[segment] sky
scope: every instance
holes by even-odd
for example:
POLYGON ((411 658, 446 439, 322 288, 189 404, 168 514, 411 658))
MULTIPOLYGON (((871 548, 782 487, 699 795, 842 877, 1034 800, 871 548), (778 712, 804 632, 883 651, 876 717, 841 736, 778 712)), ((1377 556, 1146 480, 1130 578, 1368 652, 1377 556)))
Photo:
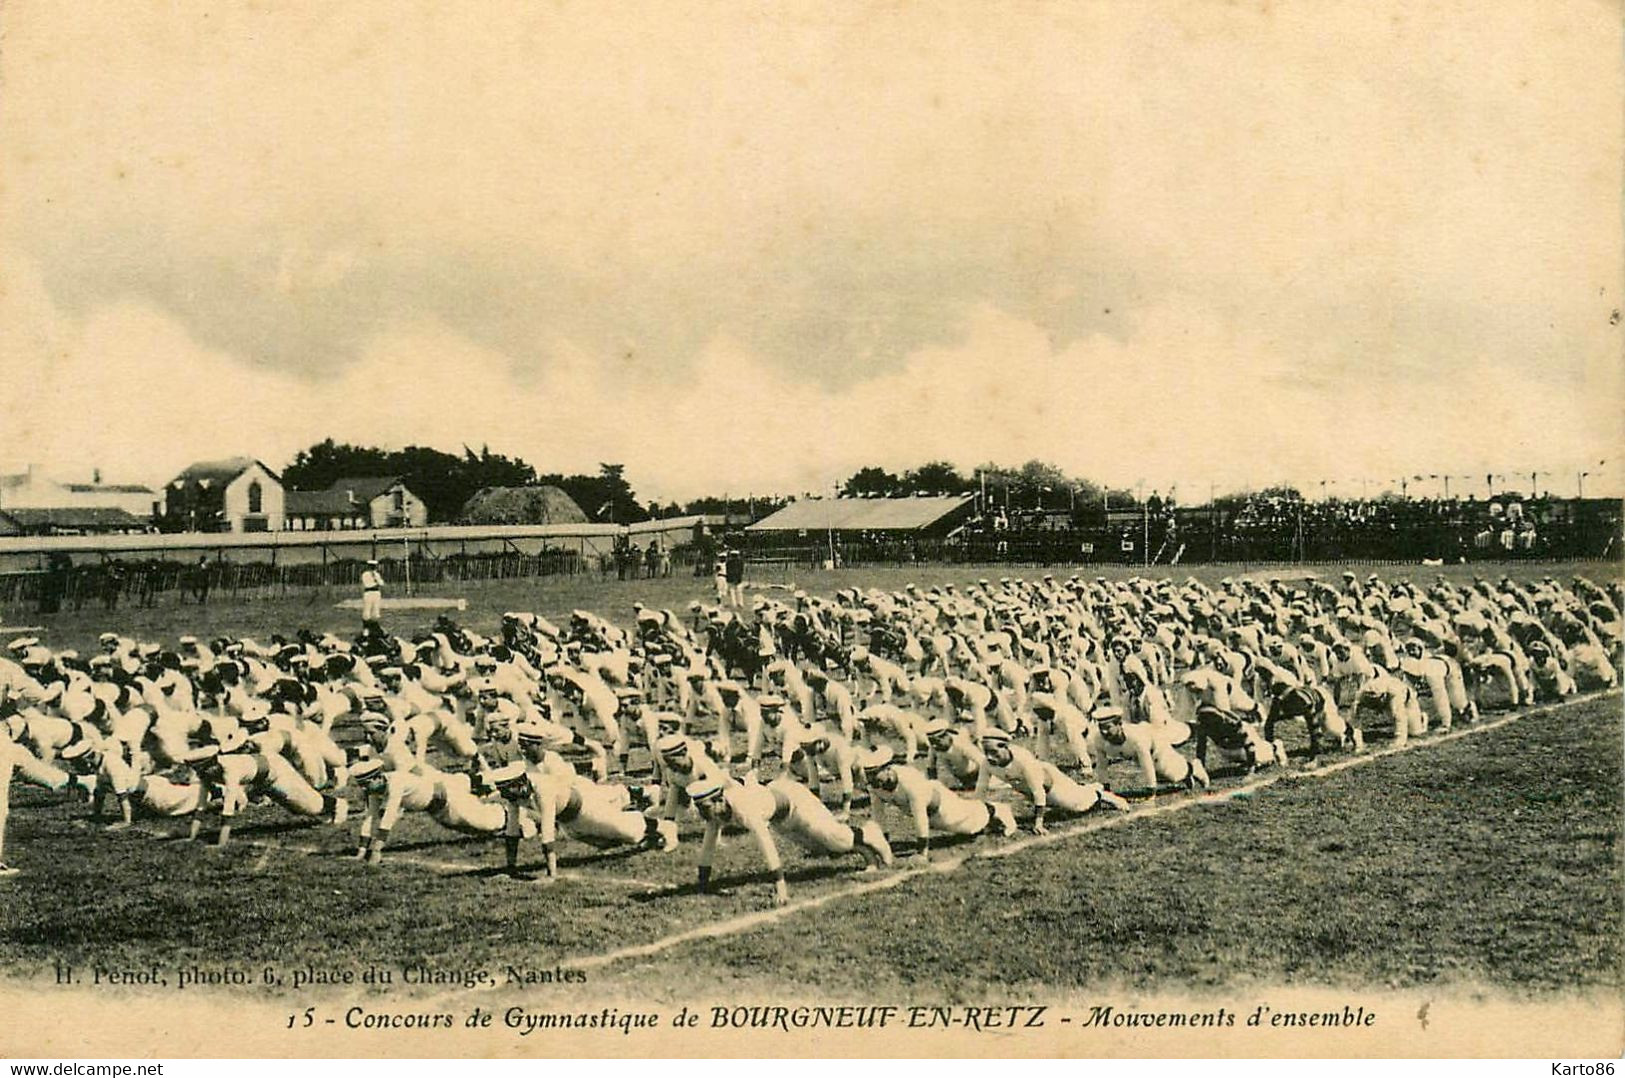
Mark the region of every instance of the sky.
POLYGON ((619 461, 642 498, 825 490, 863 465, 1045 461, 1101 483, 1178 490, 1182 499, 1281 482, 1350 495, 1414 475, 1458 475, 1453 490, 1481 489, 1487 472, 1561 492, 1623 493, 1621 21, 1618 4, 1589 0, 1422 5, 1294 3, 841 3, 103 4, 8 0, 0 25, 0 468, 161 484, 192 460, 251 454, 276 468, 321 437, 377 445, 487 446, 562 473, 619 461))

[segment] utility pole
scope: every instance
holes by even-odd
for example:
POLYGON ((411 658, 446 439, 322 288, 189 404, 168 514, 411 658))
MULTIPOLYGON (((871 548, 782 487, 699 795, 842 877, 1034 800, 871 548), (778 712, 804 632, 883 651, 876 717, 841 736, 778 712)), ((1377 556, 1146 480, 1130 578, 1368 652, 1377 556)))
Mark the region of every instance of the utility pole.
POLYGON ((833 521, 835 509, 834 503, 839 491, 839 483, 834 483, 832 487, 832 496, 829 511, 827 518, 828 530, 829 563, 832 570, 836 567, 835 550, 833 531, 833 521))
POLYGON ((1136 492, 1142 507, 1142 565, 1148 568, 1150 553, 1148 547, 1149 525, 1149 517, 1148 502, 1144 494, 1144 482, 1143 480, 1136 486, 1136 492))
POLYGON ((1216 483, 1210 480, 1209 487, 1209 521, 1210 543, 1210 560, 1217 561, 1218 515, 1216 504, 1216 483))
POLYGON ((1297 503, 1297 513, 1295 539, 1294 545, 1296 550, 1297 560, 1300 564, 1306 559, 1306 553, 1304 547, 1303 524, 1303 502, 1300 498, 1297 503))

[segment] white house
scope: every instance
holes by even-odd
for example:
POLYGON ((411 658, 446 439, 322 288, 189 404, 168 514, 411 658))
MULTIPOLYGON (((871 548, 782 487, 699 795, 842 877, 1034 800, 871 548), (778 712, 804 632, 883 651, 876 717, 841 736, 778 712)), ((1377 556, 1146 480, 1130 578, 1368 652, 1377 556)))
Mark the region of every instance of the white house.
POLYGON ((387 484, 377 491, 367 500, 373 527, 418 527, 428 524, 428 508, 421 498, 409 488, 398 478, 392 477, 382 481, 387 484))
POLYGON ((94 471, 91 483, 56 482, 30 466, 24 472, 12 475, 0 475, 0 509, 118 509, 139 520, 151 520, 161 510, 159 494, 147 486, 136 484, 104 484, 99 470, 94 471))
POLYGON ((425 503, 398 477, 354 477, 337 480, 326 489, 317 491, 288 490, 286 494, 287 529, 309 531, 348 530, 394 527, 420 527, 427 524, 428 512, 425 503))
POLYGON ((192 464, 169 483, 166 489, 165 520, 169 527, 190 531, 262 532, 283 530, 285 525, 285 492, 278 476, 262 463, 252 458, 241 457, 192 464))
POLYGON ((0 534, 67 535, 114 533, 138 533, 152 528, 160 497, 148 487, 130 484, 104 484, 98 469, 90 483, 60 483, 29 466, 23 473, 0 476, 0 534))

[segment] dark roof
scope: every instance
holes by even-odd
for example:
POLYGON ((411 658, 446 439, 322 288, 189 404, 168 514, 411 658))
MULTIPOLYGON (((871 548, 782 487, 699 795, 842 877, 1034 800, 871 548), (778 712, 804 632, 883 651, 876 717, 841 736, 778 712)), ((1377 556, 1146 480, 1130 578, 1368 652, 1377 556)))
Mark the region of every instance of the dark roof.
POLYGON ((285 512, 290 515, 344 515, 364 512, 369 502, 386 492, 402 481, 399 476, 351 477, 338 479, 323 491, 285 491, 285 512))
POLYGON ((748 531, 895 530, 914 530, 924 528, 972 503, 974 494, 951 496, 864 499, 860 498, 808 499, 793 503, 747 528, 748 531))
POLYGON ((111 493, 148 494, 156 493, 146 486, 135 484, 68 483, 64 485, 67 490, 77 493, 85 493, 106 492, 111 493))
POLYGON ((383 476, 379 477, 346 477, 335 481, 327 490, 340 492, 353 491, 359 502, 368 502, 385 492, 401 481, 400 476, 383 476))
POLYGON ((274 479, 280 480, 276 473, 261 462, 249 457, 234 457, 220 460, 196 462, 185 469, 171 482, 209 480, 224 484, 228 483, 257 463, 274 479))
POLYGON ((320 491, 303 491, 287 490, 284 495, 284 514, 290 516, 330 516, 363 515, 368 507, 364 499, 352 503, 344 489, 329 489, 320 491))
POLYGON ((91 507, 61 507, 57 508, 7 508, 3 512, 25 529, 49 527, 110 529, 146 527, 149 522, 119 508, 91 507))

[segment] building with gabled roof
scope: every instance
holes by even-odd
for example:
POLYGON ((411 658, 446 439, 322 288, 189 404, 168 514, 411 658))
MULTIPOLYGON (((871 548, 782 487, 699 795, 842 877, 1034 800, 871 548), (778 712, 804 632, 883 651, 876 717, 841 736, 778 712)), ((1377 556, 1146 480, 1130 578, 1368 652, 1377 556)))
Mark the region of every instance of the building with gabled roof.
POLYGON ((765 539, 825 533, 869 533, 889 536, 944 537, 960 527, 975 513, 976 494, 883 498, 821 498, 800 500, 747 527, 745 533, 765 539))
POLYGON ((428 509, 422 499, 398 476, 341 478, 321 491, 287 490, 284 504, 288 530, 320 531, 394 527, 422 527, 428 523, 428 509))
POLYGON ((137 484, 103 484, 99 469, 95 471, 91 482, 57 482, 30 466, 24 472, 0 476, 0 510, 21 509, 119 509, 142 522, 149 522, 158 514, 160 495, 148 486, 137 484))
POLYGON ((221 460, 197 462, 187 467, 166 486, 163 526, 168 531, 235 532, 282 531, 285 526, 285 493, 279 477, 263 463, 251 457, 235 457, 221 460))
POLYGON ((58 535, 134 534, 151 531, 152 517, 139 517, 121 508, 71 506, 67 507, 0 508, 0 535, 16 535, 35 536, 58 535))

